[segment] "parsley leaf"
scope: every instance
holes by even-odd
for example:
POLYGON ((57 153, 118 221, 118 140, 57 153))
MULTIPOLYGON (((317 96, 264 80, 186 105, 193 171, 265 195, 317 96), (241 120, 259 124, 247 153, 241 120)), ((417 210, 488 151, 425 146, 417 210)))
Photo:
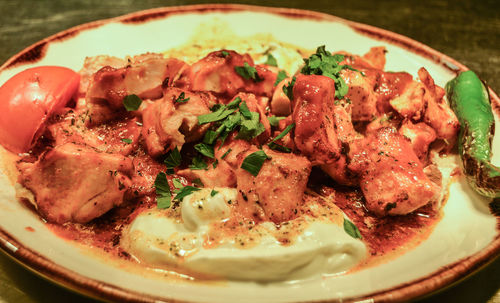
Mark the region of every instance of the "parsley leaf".
POLYGON ((189 165, 189 168, 193 170, 206 170, 208 167, 206 162, 199 156, 197 156, 193 158, 192 163, 193 164, 189 165))
POLYGON ((254 176, 256 177, 260 171, 261 168, 265 161, 266 160, 271 158, 262 150, 259 150, 247 156, 243 161, 241 167, 242 168, 246 170, 254 176))
POLYGON ((251 66, 246 62, 244 62, 244 66, 235 66, 235 70, 237 74, 244 78, 246 80, 252 79, 254 82, 258 82, 263 80, 258 74, 256 68, 251 66))
POLYGON ((177 193, 174 199, 180 201, 182 201, 184 197, 185 197, 191 194, 196 191, 198 191, 201 189, 196 187, 190 186, 185 186, 183 187, 177 191, 177 193))
POLYGON ((186 98, 185 97, 185 93, 183 92, 181 92, 177 98, 176 98, 174 102, 177 103, 185 103, 191 99, 189 98, 190 97, 186 98))
POLYGON ((221 159, 224 159, 232 150, 230 147, 221 157, 221 159))
POLYGON ((168 153, 164 161, 164 163, 169 169, 179 166, 181 163, 181 159, 182 161, 181 155, 177 147, 177 145, 173 150, 168 153))
POLYGON ((305 64, 301 71, 302 74, 311 75, 323 75, 335 80, 335 96, 337 99, 341 99, 348 93, 348 86, 340 75, 340 72, 344 69, 357 70, 348 65, 340 65, 339 63, 344 60, 344 56, 339 54, 332 55, 332 54, 326 50, 324 45, 317 48, 316 53, 307 58, 304 59, 305 64))
POLYGON ((213 197, 219 192, 213 189, 212 190, 210 194, 212 198, 213 197))
POLYGON ((265 63, 267 65, 273 66, 277 67, 278 66, 276 58, 273 56, 271 55, 273 54, 268 54, 267 59, 265 63))
POLYGON ((133 111, 138 110, 140 106, 142 103, 142 99, 136 95, 134 94, 130 95, 127 95, 123 100, 123 104, 124 106, 127 111, 133 111))
POLYGON ((244 101, 239 104, 239 108, 240 112, 245 118, 250 119, 252 118, 251 113, 251 112, 248 107, 245 101, 244 101))
POLYGON ((203 143, 198 143, 200 144, 196 144, 194 147, 199 153, 210 158, 214 158, 214 147, 210 145, 203 143))
POLYGON ((221 53, 224 58, 228 57, 230 55, 229 52, 223 50, 222 52, 221 50, 221 53))
POLYGON ((295 127, 295 123, 291 123, 293 124, 288 125, 281 133, 272 140, 271 141, 270 143, 272 143, 283 138, 286 134, 290 132, 290 130, 294 128, 295 127))
POLYGON ((157 202, 157 208, 163 209, 168 208, 170 207, 171 203, 171 194, 169 185, 166 177, 166 173, 161 172, 157 174, 154 184, 156 194, 157 202))
POLYGON ((266 118, 268 119, 268 120, 271 126, 275 127, 279 126, 279 121, 280 121, 286 118, 287 117, 278 117, 274 115, 266 118))
POLYGON ((246 119, 242 121, 241 122, 239 131, 236 137, 236 139, 241 139, 250 140, 256 137, 266 130, 265 129, 264 125, 260 122, 260 117, 259 113, 255 112, 250 112, 251 114, 251 119, 246 119))
POLYGON ((127 144, 131 144, 132 143, 132 139, 126 138, 122 138, 121 141, 127 144))
POLYGON ((175 177, 172 181, 173 184, 175 188, 180 189, 185 186, 180 182, 180 180, 176 178, 175 177))
POLYGON ((229 110, 225 108, 227 107, 220 107, 219 109, 211 113, 203 115, 198 116, 198 124, 200 125, 208 123, 222 120, 234 112, 234 110, 229 110))
POLYGON ((275 142, 270 142, 268 145, 268 146, 270 149, 286 153, 290 153, 291 151, 291 149, 285 146, 279 144, 273 143, 275 142))
POLYGON ((277 78, 274 84, 274 86, 276 86, 283 80, 289 76, 287 75, 286 71, 282 70, 281 69, 278 73, 277 78))
POLYGON ((296 77, 293 77, 291 82, 288 82, 286 86, 285 84, 282 89, 283 91, 292 102, 293 100, 293 86, 294 86, 296 81, 296 77))
POLYGON ((349 220, 345 218, 344 219, 343 226, 346 233, 350 235, 352 237, 356 239, 358 239, 356 238, 362 239, 362 236, 359 230, 354 223, 353 223, 349 220))

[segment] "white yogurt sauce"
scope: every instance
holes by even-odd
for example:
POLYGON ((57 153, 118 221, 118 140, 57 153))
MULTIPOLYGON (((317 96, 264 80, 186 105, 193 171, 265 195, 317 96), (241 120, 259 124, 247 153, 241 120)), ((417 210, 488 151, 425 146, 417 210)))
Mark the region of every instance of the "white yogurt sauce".
MULTIPOLYGON (((218 193, 212 196, 211 189, 203 189, 185 197, 181 204, 181 220, 166 216, 165 211, 154 209, 138 215, 128 229, 124 231, 121 244, 124 249, 140 260, 152 266, 167 267, 180 267, 192 271, 232 280, 246 280, 262 282, 295 280, 308 278, 326 274, 334 274, 348 270, 360 262, 366 255, 366 248, 362 241, 353 238, 345 232, 342 225, 309 217, 305 218, 308 223, 303 232, 296 236, 290 244, 286 245, 277 240, 278 229, 273 223, 267 222, 256 225, 249 233, 259 239, 255 245, 243 248, 236 238, 231 238, 214 247, 205 246, 210 225, 216 222, 229 219, 231 212, 230 201, 236 201, 237 190, 228 188, 216 188, 218 193)), ((336 209, 336 215, 344 216, 340 210, 336 209)))

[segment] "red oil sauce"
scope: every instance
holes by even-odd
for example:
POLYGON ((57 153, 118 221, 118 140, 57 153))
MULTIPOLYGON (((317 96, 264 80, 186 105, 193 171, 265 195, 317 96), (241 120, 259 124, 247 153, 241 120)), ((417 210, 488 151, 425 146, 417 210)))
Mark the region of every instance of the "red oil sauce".
POLYGON ((334 189, 330 187, 324 186, 320 189, 320 194, 326 196, 334 196, 335 203, 349 218, 358 228, 368 249, 369 257, 362 266, 378 264, 389 258, 401 254, 409 249, 414 247, 428 236, 443 214, 431 204, 429 204, 419 209, 410 214, 402 216, 392 216, 378 217, 370 213, 364 206, 364 200, 362 192, 358 189, 346 188, 334 189))

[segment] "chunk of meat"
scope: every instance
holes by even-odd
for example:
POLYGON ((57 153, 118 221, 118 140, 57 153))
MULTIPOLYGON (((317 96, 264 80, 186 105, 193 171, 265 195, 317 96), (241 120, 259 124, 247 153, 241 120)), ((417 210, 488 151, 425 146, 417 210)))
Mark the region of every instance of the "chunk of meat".
POLYGON ((283 91, 283 86, 287 84, 293 80, 289 78, 286 78, 277 85, 275 90, 274 90, 272 98, 270 103, 271 113, 277 116, 287 116, 291 114, 291 101, 288 97, 283 91))
POLYGON ((415 124, 408 120, 403 122, 398 132, 410 140, 412 148, 415 153, 422 163, 426 163, 428 153, 429 145, 437 138, 436 133, 433 128, 426 124, 421 122, 415 124))
POLYGON ((293 90, 294 101, 292 117, 295 124, 294 133, 295 134, 294 141, 296 146, 314 165, 330 163, 338 159, 340 155, 341 148, 341 144, 337 135, 333 119, 335 107, 334 100, 335 92, 334 81, 330 78, 325 76, 311 75, 298 75, 293 90))
POLYGON ((378 96, 377 105, 378 114, 389 113, 393 110, 389 102, 389 101, 401 95, 405 90, 408 85, 413 82, 413 77, 409 73, 403 72, 392 72, 374 71, 378 74, 377 81, 375 88, 375 91, 378 96))
POLYGON ((48 135, 54 142, 54 147, 66 143, 72 143, 90 146, 99 151, 110 153, 118 153, 126 156, 130 154, 133 150, 137 148, 139 139, 141 132, 141 127, 136 118, 125 119, 118 121, 114 121, 91 128, 85 127, 85 123, 86 113, 70 110, 65 114, 56 122, 47 127, 48 135))
POLYGON ((165 79, 173 79, 184 69, 185 63, 176 59, 167 59, 159 54, 149 54, 138 56, 131 59, 130 64, 125 67, 116 69, 107 65, 95 73, 91 80, 87 91, 86 100, 92 124, 98 124, 116 117, 120 112, 124 111, 123 100, 126 96, 134 94, 144 99, 157 99, 162 97, 162 85, 165 79))
POLYGON ((274 85, 277 75, 273 72, 263 66, 255 66, 252 58, 247 54, 242 55, 234 51, 228 50, 219 50, 211 53, 194 64, 182 74, 178 81, 173 85, 194 91, 208 91, 231 98, 239 92, 245 92, 252 93, 258 96, 264 96, 271 97, 274 89, 274 85), (253 68, 258 75, 258 79, 246 79, 236 72, 236 67, 244 68, 246 63, 251 70, 253 68))
POLYGON ((391 128, 382 128, 374 133, 370 133, 365 139, 357 142, 350 151, 351 162, 349 166, 351 170, 358 173, 360 177, 360 186, 366 200, 366 207, 372 212, 380 216, 389 215, 402 215, 407 214, 427 204, 435 199, 439 193, 440 188, 427 177, 423 170, 423 166, 414 152, 409 140, 391 128))
POLYGON ((176 173, 180 176, 182 176, 192 182, 198 178, 203 183, 204 187, 214 188, 215 187, 227 187, 232 188, 236 187, 236 178, 233 170, 227 162, 223 160, 218 160, 218 163, 215 168, 210 163, 207 170, 198 170, 186 169, 180 170, 176 173))
POLYGON ((352 54, 348 52, 344 51, 335 52, 335 54, 340 54, 345 57, 343 61, 339 64, 344 64, 353 66, 357 69, 372 69, 383 70, 385 66, 386 60, 385 55, 387 52, 384 46, 379 47, 372 47, 367 53, 362 56, 352 54))
MULTIPOLYGON (((299 208, 303 201, 303 196, 307 183, 311 169, 311 163, 304 157, 292 154, 281 153, 265 148, 264 151, 271 159, 265 161, 258 175, 255 177, 247 171, 240 167, 236 170, 236 174, 238 194, 238 200, 237 209, 247 217, 259 221, 272 221, 277 224, 290 220, 296 217, 299 208)), ((245 156, 257 150, 254 146, 245 156)))
POLYGON ((351 186, 357 185, 359 181, 356 175, 348 169, 348 159, 347 154, 349 150, 349 146, 356 140, 357 140, 363 137, 356 132, 352 123, 351 117, 347 111, 343 106, 335 106, 332 118, 334 122, 335 127, 339 140, 342 145, 341 153, 339 159, 333 162, 321 165, 321 169, 331 177, 335 181, 340 184, 351 186))
POLYGON ((349 87, 348 94, 344 97, 352 102, 352 119, 355 121, 371 121, 377 114, 377 96, 375 92, 376 78, 377 74, 373 73, 362 74, 362 72, 345 69, 340 74, 349 87))
POLYGON ((155 157, 175 148, 176 147, 180 150, 185 142, 192 142, 201 138, 210 125, 209 124, 199 125, 197 117, 211 112, 208 106, 211 102, 211 96, 201 93, 195 93, 172 87, 167 87, 164 93, 164 97, 150 105, 143 111, 143 127, 142 132, 147 148, 148 153, 155 157), (188 101, 181 103, 176 101, 182 95, 188 101))
POLYGON ((436 131, 437 138, 444 140, 447 144, 448 149, 452 148, 455 144, 460 127, 457 117, 444 98, 445 93, 443 89, 435 84, 434 81, 425 68, 421 68, 418 72, 420 80, 426 86, 426 92, 424 96, 427 100, 427 108, 423 120, 436 131))
POLYGON ((413 81, 407 85, 403 93, 396 97, 390 100, 389 103, 394 110, 400 115, 404 118, 412 119, 412 120, 416 121, 420 120, 424 113, 427 107, 427 100, 424 96, 425 92, 425 88, 420 82, 413 81))
POLYGON ((127 61, 123 59, 112 56, 102 55, 91 57, 86 57, 82 68, 79 72, 81 77, 79 89, 79 95, 84 96, 86 93, 90 82, 92 77, 97 71, 106 66, 118 69, 127 66, 127 61))
POLYGON ((131 182, 129 177, 133 170, 132 161, 124 156, 116 154, 100 153, 89 147, 67 143, 54 148, 43 155, 36 163, 19 163, 20 173, 19 182, 34 193, 38 210, 48 221, 58 223, 70 222, 85 223, 104 214, 112 208, 122 203, 124 194, 131 182))
POLYGON ((267 120, 266 110, 268 103, 267 104, 268 99, 264 97, 258 97, 251 93, 238 93, 234 98, 238 97, 247 104, 248 109, 253 112, 257 112, 259 115, 259 119, 260 123, 264 126, 265 131, 257 137, 257 141, 262 144, 268 140, 271 134, 271 126, 268 119, 267 120))

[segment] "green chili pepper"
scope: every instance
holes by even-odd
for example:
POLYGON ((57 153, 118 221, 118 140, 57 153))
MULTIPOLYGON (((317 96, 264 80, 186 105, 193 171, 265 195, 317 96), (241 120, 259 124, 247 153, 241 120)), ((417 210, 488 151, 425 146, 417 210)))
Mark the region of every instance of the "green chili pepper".
POLYGON ((470 71, 464 71, 446 84, 446 89, 447 97, 460 123, 461 128, 458 140, 458 149, 462 160, 464 172, 470 185, 480 194, 484 196, 493 198, 500 197, 500 169, 491 163, 491 145, 495 129, 495 123, 488 91, 484 85, 474 72, 470 71))

